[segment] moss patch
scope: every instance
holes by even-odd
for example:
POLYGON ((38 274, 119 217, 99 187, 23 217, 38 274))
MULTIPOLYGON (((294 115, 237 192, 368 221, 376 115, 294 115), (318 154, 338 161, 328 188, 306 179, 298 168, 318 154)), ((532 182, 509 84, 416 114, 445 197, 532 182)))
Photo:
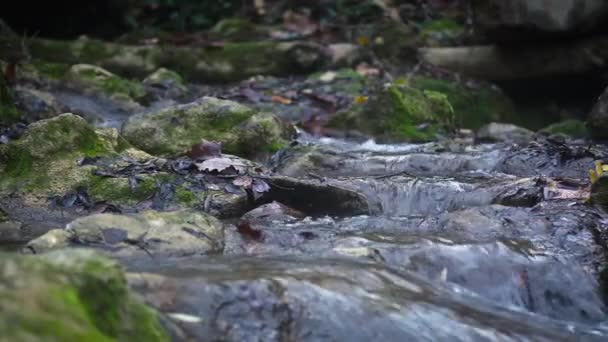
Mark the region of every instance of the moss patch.
POLYGON ((380 90, 363 105, 355 105, 349 110, 337 114, 329 122, 330 127, 346 130, 356 130, 373 136, 382 141, 429 141, 437 138, 438 134, 448 132, 453 128, 454 120, 454 109, 444 94, 434 91, 424 91, 405 85, 393 84, 380 90))
POLYGON ((123 274, 116 263, 87 251, 68 251, 51 253, 43 257, 4 255, 0 259, 0 297, 3 303, 3 309, 0 313, 0 327, 7 339, 16 341, 37 340, 74 341, 78 340, 95 341, 139 340, 152 341, 167 341, 168 337, 162 329, 156 314, 139 302, 130 294, 123 274))
POLYGON ((116 204, 134 205, 153 196, 157 189, 157 184, 155 179, 151 176, 145 177, 142 180, 138 181, 136 186, 132 189, 127 178, 113 178, 96 176, 92 176, 86 183, 87 189, 92 200, 97 201, 105 201, 116 204))
POLYGON ((71 67, 69 73, 70 79, 83 85, 88 86, 105 94, 111 96, 122 96, 136 100, 141 100, 146 94, 145 88, 140 83, 124 79, 101 68, 96 66, 83 64, 78 64, 71 67))
POLYGON ((435 91, 445 94, 450 103, 453 107, 456 118, 456 124, 464 128, 477 129, 486 124, 492 122, 510 122, 515 115, 514 107, 511 101, 504 95, 498 91, 487 87, 482 87, 475 89, 466 88, 464 85, 449 81, 424 77, 413 77, 410 82, 412 86, 418 89, 435 91))
POLYGON ((541 132, 552 134, 563 134, 575 138, 587 138, 591 136, 586 125, 584 121, 573 119, 565 120, 548 126, 542 129, 541 132))
POLYGON ((35 192, 41 197, 62 194, 87 177, 91 170, 91 166, 78 166, 78 160, 83 157, 92 157, 115 154, 111 144, 96 133, 81 117, 71 114, 63 114, 57 117, 32 123, 21 138, 0 147, 0 191, 8 191, 35 192))

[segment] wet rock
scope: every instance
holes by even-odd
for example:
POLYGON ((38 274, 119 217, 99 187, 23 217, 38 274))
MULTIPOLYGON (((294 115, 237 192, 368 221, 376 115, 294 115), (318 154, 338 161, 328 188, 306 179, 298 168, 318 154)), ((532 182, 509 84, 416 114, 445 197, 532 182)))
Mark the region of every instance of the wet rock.
POLYGON ((472 2, 472 7, 475 14, 475 24, 480 28, 487 31, 491 34, 500 34, 504 38, 510 33, 509 39, 530 39, 524 35, 530 31, 540 31, 548 33, 568 33, 586 31, 596 28, 608 16, 608 7, 603 1, 595 0, 560 0, 550 4, 540 0, 513 0, 503 1, 497 0, 487 1, 480 0, 472 2))
POLYGON ((590 136, 588 128, 586 126, 585 122, 575 119, 570 119, 549 125, 539 131, 544 134, 557 135, 564 135, 564 136, 576 139, 585 139, 590 136))
POLYGON ((383 88, 365 103, 338 113, 331 118, 328 127, 347 131, 354 130, 361 132, 382 141, 389 141, 393 142, 406 141, 420 142, 434 140, 440 135, 449 131, 454 126, 454 110, 444 94, 428 90, 424 91, 408 86, 401 86, 394 83, 383 88))
POLYGON ((77 340, 81 339, 126 340, 143 338, 148 341, 168 341, 168 337, 160 324, 157 314, 138 300, 128 289, 125 278, 120 267, 114 262, 90 252, 81 250, 51 253, 43 257, 33 256, 3 255, 0 262, 0 295, 3 299, 3 309, 0 315, 0 326, 6 338, 12 340, 77 340))
POLYGON ((67 225, 65 230, 66 234, 61 234, 53 230, 28 244, 27 248, 37 253, 42 251, 67 245, 74 246, 85 246, 99 249, 113 256, 132 256, 143 255, 172 257, 219 253, 223 247, 223 226, 221 222, 209 215, 194 211, 182 210, 171 212, 165 212, 145 211, 139 214, 126 215, 104 214, 92 215, 77 219, 67 225))
POLYGON ((271 190, 263 195, 262 200, 278 201, 309 215, 325 215, 340 216, 366 214, 377 212, 377 208, 370 204, 366 196, 356 190, 349 189, 336 182, 328 182, 313 180, 298 179, 281 176, 273 176, 267 180, 271 190))
POLYGON ((189 81, 217 81, 222 82, 240 80, 257 75, 288 75, 314 71, 327 64, 328 59, 323 48, 317 44, 305 42, 275 42, 269 41, 234 43, 226 43, 221 46, 201 47, 189 47, 177 46, 169 49, 152 45, 123 45, 85 38, 74 41, 60 41, 40 39, 33 39, 28 42, 33 56, 50 62, 71 63, 85 63, 97 65, 123 76, 136 76, 143 77, 161 67, 168 68, 188 77, 189 81))
POLYGON ((552 177, 583 178, 588 178, 588 169, 592 168, 595 160, 604 160, 608 155, 606 149, 599 145, 597 145, 592 148, 586 143, 573 141, 559 141, 548 139, 537 138, 537 140, 532 142, 526 146, 522 147, 513 148, 509 150, 506 157, 501 161, 496 170, 502 172, 514 175, 523 176, 540 175, 552 177))
POLYGON ((529 130, 512 124, 502 123, 495 123, 495 122, 484 126, 479 129, 476 134, 476 139, 481 142, 506 142, 520 144, 525 144, 532 140, 534 133, 529 130))
POLYGON ((372 60, 371 54, 365 50, 361 47, 354 44, 346 43, 341 43, 337 44, 332 44, 328 46, 329 52, 331 56, 332 62, 333 67, 348 67, 355 66, 362 62, 368 62, 372 60))
POLYGON ((266 204, 260 206, 244 214, 241 218, 248 221, 292 221, 298 218, 303 218, 304 214, 301 212, 288 207, 278 202, 274 201, 273 202, 266 204))
POLYGON ((178 154, 186 151, 202 139, 221 142, 225 152, 245 157, 276 151, 285 144, 292 134, 292 127, 271 114, 258 112, 250 108, 235 102, 208 97, 204 97, 198 101, 183 105, 179 105, 155 112, 138 114, 130 117, 123 127, 123 133, 126 139, 135 146, 147 152, 157 155, 178 154))
POLYGON ((590 130, 591 134, 594 139, 608 139, 608 87, 599 97, 596 103, 592 109, 589 115, 587 120, 587 124, 590 130))
POLYGON ((27 241, 27 238, 22 230, 22 223, 18 221, 11 220, 7 220, 0 217, 0 243, 7 243, 20 242, 27 241))
POLYGON ((195 260, 151 266, 141 265, 131 267, 138 272, 129 278, 132 286, 154 306, 168 313, 185 339, 221 339, 231 341, 254 339, 269 341, 292 339, 300 341, 339 340, 364 341, 377 338, 387 341, 417 340, 422 336, 431 340, 468 341, 492 336, 501 339, 549 341, 573 339, 600 340, 604 332, 598 331, 596 336, 584 325, 570 323, 568 330, 565 323, 489 302, 454 285, 430 283, 408 272, 397 272, 369 263, 360 263, 331 259, 303 263, 295 261, 267 258, 262 260, 244 259, 195 260))

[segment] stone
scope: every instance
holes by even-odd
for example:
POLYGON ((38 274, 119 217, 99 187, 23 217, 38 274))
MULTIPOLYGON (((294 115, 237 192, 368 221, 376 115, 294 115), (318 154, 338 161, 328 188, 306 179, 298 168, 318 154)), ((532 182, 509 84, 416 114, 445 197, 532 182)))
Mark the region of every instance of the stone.
POLYGON ((492 122, 482 127, 476 132, 476 140, 480 142, 504 142, 520 144, 525 144, 533 139, 534 133, 527 129, 512 124, 492 122))
POLYGON ((595 139, 601 140, 608 139, 608 88, 602 93, 599 97, 588 116, 587 125, 590 130, 591 136, 595 139))
POLYGON ((590 134, 585 122, 580 120, 574 119, 566 120, 552 124, 544 128, 539 131, 541 133, 553 135, 563 135, 567 137, 578 139, 584 139, 589 138, 590 134))
POLYGON ((104 341, 121 340, 170 341, 160 322, 158 314, 143 304, 129 290, 122 269, 113 261, 100 256, 91 251, 79 250, 53 252, 42 256, 23 256, 12 254, 3 254, 0 260, 0 296, 2 300, 2 309, 0 313, 0 328, 3 332, 3 338, 13 341, 90 340, 104 341))
POLYGON ((492 34, 501 34, 501 37, 511 33, 509 39, 527 39, 525 34, 534 31, 548 33, 571 33, 592 30, 601 25, 608 15, 608 6, 603 0, 556 0, 549 2, 541 0, 476 0, 471 2, 474 15, 474 20, 477 27, 492 34))
POLYGON ((156 112, 136 114, 130 117, 123 127, 122 132, 125 138, 136 147, 155 155, 178 155, 185 152, 203 139, 222 143, 222 151, 244 157, 253 157, 257 154, 265 154, 277 151, 290 139, 294 132, 291 126, 272 114, 260 112, 236 102, 209 97, 204 97, 192 103, 170 107, 156 112))
POLYGON ((149 209, 138 214, 125 215, 111 214, 97 214, 76 219, 67 225, 63 233, 52 230, 28 244, 27 248, 36 252, 68 246, 85 246, 93 248, 97 248, 114 256, 129 256, 146 255, 172 257, 220 253, 223 248, 223 224, 212 216, 192 210, 181 210, 169 212, 157 212, 149 209))

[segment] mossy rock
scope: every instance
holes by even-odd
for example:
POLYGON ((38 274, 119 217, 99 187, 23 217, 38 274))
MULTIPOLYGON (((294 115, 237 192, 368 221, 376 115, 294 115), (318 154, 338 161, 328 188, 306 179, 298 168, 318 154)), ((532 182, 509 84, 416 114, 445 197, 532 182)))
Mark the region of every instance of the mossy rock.
POLYGON ((584 121, 574 119, 570 119, 555 123, 550 125, 540 130, 540 132, 550 134, 559 134, 568 136, 574 138, 578 138, 582 139, 589 138, 590 134, 588 129, 584 121))
POLYGON ((0 147, 0 192, 11 192, 16 191, 22 194, 29 194, 45 199, 50 196, 63 194, 90 177, 92 166, 79 166, 77 161, 84 157, 92 157, 116 154, 114 142, 106 136, 99 134, 82 118, 73 114, 67 113, 50 119, 39 121, 30 125, 20 138, 0 147))
POLYGON ((259 113, 248 107, 232 101, 218 99, 209 97, 205 97, 195 102, 166 109, 157 112, 137 114, 129 118, 123 128, 123 136, 136 147, 155 155, 175 155, 185 152, 202 139, 221 142, 223 151, 243 157, 252 157, 261 152, 274 151, 287 142, 292 132, 290 127, 271 114, 259 113))
POLYGON ((86 64, 76 64, 69 68, 67 75, 67 80, 76 83, 76 86, 82 86, 90 90, 104 94, 111 98, 129 101, 140 101, 145 97, 146 93, 144 86, 138 82, 128 80, 120 77, 100 67, 86 64))
POLYGON ((221 82, 241 80, 256 75, 291 75, 295 73, 305 73, 321 69, 328 61, 328 57, 320 45, 306 42, 274 42, 270 41, 230 43, 215 47, 176 47, 141 45, 135 46, 118 44, 83 38, 75 41, 63 41, 40 39, 31 39, 30 49, 34 58, 54 63, 78 64, 83 63, 97 65, 124 77, 144 77, 161 67, 173 70, 187 77, 188 81, 212 81, 221 82))
POLYGON ((465 28, 464 25, 451 18, 439 18, 422 23, 419 28, 421 37, 427 42, 427 46, 432 46, 443 45, 454 42, 459 38, 463 36, 465 32, 465 28))
POLYGON ((20 111, 16 107, 14 98, 11 90, 6 83, 4 77, 0 77, 0 126, 7 125, 17 122, 21 119, 21 115, 20 111))
POLYGON ((159 68, 154 72, 146 77, 142 82, 142 83, 146 85, 157 86, 177 86, 184 87, 184 81, 182 77, 177 73, 171 70, 164 68, 159 68))
POLYGON ((392 84, 382 88, 364 104, 359 105, 355 104, 351 109, 336 114, 330 119, 329 127, 344 130, 355 130, 372 136, 381 141, 406 141, 419 142, 435 140, 441 133, 448 133, 454 127, 454 110, 444 94, 432 91, 423 91, 406 85, 392 84))
POLYGON ((0 313, 0 327, 6 340, 18 341, 168 341, 169 337, 160 324, 158 316, 154 311, 143 304, 130 293, 124 274, 116 262, 97 255, 91 251, 79 250, 53 252, 42 256, 22 256, 11 254, 4 254, 0 259, 0 296, 3 308, 0 313))
POLYGON ((452 81, 420 76, 415 76, 410 79, 409 83, 414 87, 418 89, 435 91, 445 94, 453 107, 456 117, 456 124, 461 127, 475 130, 491 122, 508 122, 513 121, 515 114, 514 106, 511 100, 500 91, 489 86, 481 86, 474 88, 470 88, 462 84, 452 81))
POLYGON ((228 18, 221 20, 208 31, 208 33, 212 39, 221 41, 240 42, 245 42, 263 39, 267 34, 268 29, 265 29, 245 19, 239 18, 228 18))

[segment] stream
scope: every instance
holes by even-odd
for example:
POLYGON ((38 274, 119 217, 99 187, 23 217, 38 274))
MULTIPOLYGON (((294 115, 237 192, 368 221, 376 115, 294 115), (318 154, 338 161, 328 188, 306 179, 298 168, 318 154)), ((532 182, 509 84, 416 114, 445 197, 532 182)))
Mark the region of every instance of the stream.
MULTIPOLYGON (((607 216, 573 196, 572 183, 583 182, 590 157, 562 154, 566 150, 575 154, 577 144, 566 145, 539 140, 522 149, 503 144, 473 144, 465 140, 423 144, 380 145, 370 141, 359 143, 339 139, 302 136, 299 144, 313 146, 319 161, 313 169, 296 168, 298 153, 280 152, 272 161, 278 173, 298 177, 312 177, 366 194, 372 209, 369 215, 338 217, 324 216, 297 218, 280 211, 250 219, 252 226, 262 232, 262 239, 248 239, 232 225, 225 232, 223 256, 158 259, 141 258, 125 259, 131 285, 155 307, 166 313, 177 339, 219 339, 249 341, 417 340, 422 341, 600 341, 608 338, 605 303, 601 295, 600 266, 606 256, 601 241, 607 216)), ((296 198, 285 198, 286 204, 298 202, 296 198)))

